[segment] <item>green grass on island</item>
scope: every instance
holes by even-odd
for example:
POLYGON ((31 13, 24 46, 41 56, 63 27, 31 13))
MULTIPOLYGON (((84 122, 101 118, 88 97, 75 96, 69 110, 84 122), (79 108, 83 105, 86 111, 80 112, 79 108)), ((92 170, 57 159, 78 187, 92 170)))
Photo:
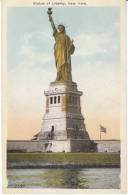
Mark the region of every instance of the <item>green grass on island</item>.
POLYGON ((112 164, 119 165, 120 163, 120 154, 118 153, 8 153, 7 157, 7 161, 10 162, 19 162, 24 161, 40 162, 44 162, 56 164, 59 163, 59 164, 64 163, 69 163, 86 165, 103 164, 112 164))

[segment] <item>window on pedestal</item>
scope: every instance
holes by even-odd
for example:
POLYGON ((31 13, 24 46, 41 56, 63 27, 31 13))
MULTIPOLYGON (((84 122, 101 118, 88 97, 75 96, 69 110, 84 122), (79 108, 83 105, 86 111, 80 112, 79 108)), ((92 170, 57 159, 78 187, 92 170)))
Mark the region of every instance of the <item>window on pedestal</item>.
POLYGON ((76 105, 78 101, 77 97, 75 96, 69 96, 69 104, 73 104, 76 105))
POLYGON ((57 97, 55 95, 54 97, 54 104, 56 104, 56 101, 57 97))
POLYGON ((53 97, 50 97, 50 104, 53 104, 53 97))
POLYGON ((60 96, 58 96, 58 103, 60 103, 60 96))
POLYGON ((78 131, 79 127, 78 129, 78 125, 76 125, 76 131, 78 131))
POLYGON ((72 103, 75 104, 75 99, 73 95, 72 99, 72 103))
POLYGON ((73 97, 69 96, 69 104, 72 104, 72 98, 73 97))
POLYGON ((77 97, 75 97, 75 104, 77 104, 77 97))
POLYGON ((54 125, 52 125, 51 130, 53 133, 54 129, 54 125))

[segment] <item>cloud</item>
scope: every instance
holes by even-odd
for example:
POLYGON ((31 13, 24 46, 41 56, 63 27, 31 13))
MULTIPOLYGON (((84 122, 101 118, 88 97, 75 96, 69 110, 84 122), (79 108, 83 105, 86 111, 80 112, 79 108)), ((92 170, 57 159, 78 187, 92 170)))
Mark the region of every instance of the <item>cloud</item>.
POLYGON ((121 22, 117 21, 113 24, 113 30, 116 30, 117 33, 117 29, 119 33, 120 27, 120 23, 121 22))
POLYGON ((47 35, 46 33, 36 32, 32 32, 30 33, 26 33, 21 40, 21 47, 19 52, 18 53, 19 57, 21 57, 23 62, 25 62, 29 64, 31 64, 29 63, 38 65, 42 64, 46 64, 46 63, 51 61, 52 58, 50 54, 47 52, 40 49, 39 51, 38 47, 39 49, 39 43, 40 45, 43 44, 41 45, 47 44, 48 46, 49 42, 48 44, 49 39, 47 39, 47 35), (34 43, 37 42, 37 44, 34 43))
POLYGON ((28 45, 34 41, 34 40, 38 40, 43 43, 44 42, 50 43, 53 39, 51 35, 50 37, 47 32, 43 31, 44 32, 40 31, 42 32, 38 31, 33 32, 25 33, 23 36, 22 34, 21 41, 22 42, 27 45, 28 43, 28 45))
POLYGON ((97 54, 102 54, 102 55, 107 53, 110 52, 114 51, 117 47, 118 46, 112 45, 114 36, 114 33, 112 32, 109 33, 103 34, 97 34, 93 33, 87 34, 83 34, 83 33, 76 36, 75 41, 76 49, 76 53, 75 51, 76 56, 85 57, 89 56, 90 57, 97 54))
POLYGON ((92 34, 87 35, 85 34, 80 34, 75 38, 75 42, 78 50, 76 50, 76 55, 82 56, 93 55, 97 53, 105 52, 105 50, 101 48, 100 44, 99 39, 96 35, 92 34))
POLYGON ((36 63, 37 65, 42 64, 46 64, 46 63, 51 61, 51 59, 52 59, 50 54, 46 53, 43 53, 35 52, 33 48, 29 46, 28 47, 24 46, 23 45, 19 54, 19 56, 23 57, 23 61, 28 61, 30 64, 30 61, 33 65, 34 64, 36 63))

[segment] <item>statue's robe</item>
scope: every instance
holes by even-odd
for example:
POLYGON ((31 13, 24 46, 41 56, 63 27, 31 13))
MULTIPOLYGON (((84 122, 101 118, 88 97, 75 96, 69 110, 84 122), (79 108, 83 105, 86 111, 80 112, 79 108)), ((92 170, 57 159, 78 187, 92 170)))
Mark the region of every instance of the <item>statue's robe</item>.
POLYGON ((56 65, 57 71, 57 79, 56 79, 57 81, 61 80, 66 81, 72 81, 71 70, 71 54, 73 54, 75 48, 70 39, 65 33, 66 32, 61 33, 56 31, 54 34, 55 39, 54 52, 56 65))

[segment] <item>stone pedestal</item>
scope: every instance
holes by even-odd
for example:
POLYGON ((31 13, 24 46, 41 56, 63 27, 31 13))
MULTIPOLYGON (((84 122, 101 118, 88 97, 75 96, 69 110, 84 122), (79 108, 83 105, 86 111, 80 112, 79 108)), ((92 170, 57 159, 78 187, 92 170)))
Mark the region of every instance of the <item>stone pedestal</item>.
MULTIPOLYGON (((71 142, 70 140, 78 140, 76 141, 85 139, 86 140, 90 140, 84 123, 84 119, 81 112, 80 97, 83 93, 77 89, 77 84, 73 82, 51 82, 50 85, 49 90, 44 92, 44 93, 46 97, 46 111, 43 120, 41 131, 38 136, 37 140, 52 140, 52 144, 53 146, 55 145, 53 141, 62 141, 62 143, 65 141, 65 147, 62 147, 64 152, 65 148, 67 152, 68 151, 72 151, 71 142), (66 144, 67 141, 68 144, 66 144)), ((52 150, 52 146, 51 146, 47 145, 46 150, 50 147, 49 151, 50 150, 52 150)), ((58 150, 59 148, 59 143, 61 146, 61 143, 57 142, 58 144, 58 150)), ((54 151, 55 151, 55 147, 54 146, 54 151)), ((83 144, 82 140, 81 144, 83 144)), ((61 148, 60 151, 62 150, 61 148)), ((80 145, 80 141, 79 144, 80 145)))

